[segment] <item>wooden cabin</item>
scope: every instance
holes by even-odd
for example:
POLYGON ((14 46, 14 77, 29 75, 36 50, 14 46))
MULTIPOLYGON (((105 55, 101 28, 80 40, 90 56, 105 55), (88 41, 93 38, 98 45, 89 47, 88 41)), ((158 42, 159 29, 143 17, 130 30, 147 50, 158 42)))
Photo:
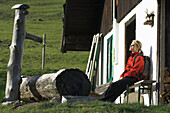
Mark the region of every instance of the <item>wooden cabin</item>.
MULTIPOLYGON (((144 55, 149 56, 151 61, 151 66, 150 75, 152 80, 156 80, 156 84, 153 84, 152 104, 157 105, 169 104, 169 89, 167 89, 169 86, 170 59, 170 31, 170 21, 169 17, 170 9, 168 6, 170 5, 170 1, 166 0, 114 0, 66 0, 66 3, 62 6, 64 6, 63 31, 62 42, 62 46, 61 48, 62 52, 73 51, 90 51, 91 43, 92 45, 93 36, 98 33, 101 33, 102 35, 99 42, 100 46, 98 61, 98 66, 96 70, 95 68, 96 73, 95 78, 96 81, 94 85, 96 87, 100 86, 109 82, 118 80, 120 75, 123 71, 126 65, 127 60, 129 56, 129 46, 132 40, 136 39, 141 41, 143 45, 142 48, 144 55)), ((148 102, 147 94, 144 98, 146 106, 148 102)), ((114 102, 119 103, 119 98, 114 102)))

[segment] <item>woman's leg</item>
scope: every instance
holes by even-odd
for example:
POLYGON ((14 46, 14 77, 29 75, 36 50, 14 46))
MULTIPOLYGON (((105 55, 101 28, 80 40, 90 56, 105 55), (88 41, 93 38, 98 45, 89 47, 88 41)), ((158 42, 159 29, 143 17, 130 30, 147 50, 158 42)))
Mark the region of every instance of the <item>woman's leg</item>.
POLYGON ((139 80, 137 80, 137 79, 133 77, 134 78, 130 77, 132 78, 126 77, 128 78, 124 78, 115 82, 111 84, 110 85, 106 91, 99 97, 99 100, 107 101, 112 102, 114 102, 119 95, 123 93, 126 89, 127 84, 128 85, 131 86, 132 85, 139 80))

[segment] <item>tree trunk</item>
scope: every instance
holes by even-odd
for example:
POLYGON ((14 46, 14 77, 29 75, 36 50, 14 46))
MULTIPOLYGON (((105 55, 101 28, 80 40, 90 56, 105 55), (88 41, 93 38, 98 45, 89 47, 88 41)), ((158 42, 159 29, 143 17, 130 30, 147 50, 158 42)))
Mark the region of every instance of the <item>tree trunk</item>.
POLYGON ((31 76, 24 77, 23 76, 22 81, 20 89, 20 99, 24 101, 38 101, 50 99, 54 97, 58 97, 56 98, 60 99, 60 96, 57 90, 56 83, 56 79, 59 74, 63 71, 65 70, 61 70, 56 73, 45 74, 43 75, 38 75, 30 77, 31 76))
POLYGON ((20 94, 21 100, 26 101, 35 101, 48 100, 54 98, 52 97, 57 97, 58 100, 61 100, 61 95, 65 95, 80 96, 88 96, 90 92, 91 85, 90 82, 87 77, 83 72, 77 69, 62 69, 64 70, 60 70, 56 73, 47 74, 34 76, 32 77, 25 77, 21 79, 23 80, 20 89, 20 94))
POLYGON ((19 91, 21 80, 21 72, 22 60, 24 48, 24 41, 26 33, 25 30, 25 15, 29 13, 28 12, 26 9, 30 8, 29 7, 28 5, 24 5, 20 4, 12 7, 12 9, 16 9, 15 12, 15 18, 14 23, 13 34, 12 43, 10 47, 10 57, 7 68, 7 77, 6 88, 4 101, 14 101, 19 100, 19 91))

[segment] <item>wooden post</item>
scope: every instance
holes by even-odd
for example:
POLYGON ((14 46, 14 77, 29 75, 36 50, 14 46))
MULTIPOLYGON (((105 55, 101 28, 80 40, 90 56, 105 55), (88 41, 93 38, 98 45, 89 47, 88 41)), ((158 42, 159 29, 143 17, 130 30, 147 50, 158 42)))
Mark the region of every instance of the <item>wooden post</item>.
MULTIPOLYGON (((160 70, 159 83, 160 87, 159 85, 159 91, 158 95, 159 94, 158 96, 164 92, 164 76, 165 60, 165 4, 166 4, 165 0, 162 0, 161 3, 161 7, 160 12, 161 10, 160 15, 161 13, 160 18, 160 26, 161 24, 160 29, 160 54, 159 52, 160 56, 160 60, 159 58, 160 62, 159 62, 160 64, 160 70)), ((157 98, 159 99, 158 102, 159 105, 164 105, 164 98, 157 98)))
POLYGON ((19 100, 20 96, 20 90, 19 92, 21 80, 22 61, 24 48, 24 40, 26 35, 25 26, 25 17, 28 13, 27 8, 28 10, 29 6, 25 4, 19 4, 14 6, 13 5, 12 9, 15 9, 15 15, 14 24, 13 33, 12 42, 10 48, 10 56, 7 68, 7 77, 6 88, 4 100, 6 102, 10 102, 19 100))
POLYGON ((46 68, 45 67, 45 48, 46 38, 46 34, 44 34, 43 37, 43 44, 42 57, 42 69, 46 68))

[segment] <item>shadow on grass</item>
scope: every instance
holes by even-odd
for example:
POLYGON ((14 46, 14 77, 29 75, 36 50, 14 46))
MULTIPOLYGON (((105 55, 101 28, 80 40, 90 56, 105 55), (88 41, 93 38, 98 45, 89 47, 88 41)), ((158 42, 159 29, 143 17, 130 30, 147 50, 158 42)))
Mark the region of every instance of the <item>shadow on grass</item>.
POLYGON ((6 71, 1 71, 0 69, 0 101, 1 103, 5 94, 5 90, 6 80, 6 71))

